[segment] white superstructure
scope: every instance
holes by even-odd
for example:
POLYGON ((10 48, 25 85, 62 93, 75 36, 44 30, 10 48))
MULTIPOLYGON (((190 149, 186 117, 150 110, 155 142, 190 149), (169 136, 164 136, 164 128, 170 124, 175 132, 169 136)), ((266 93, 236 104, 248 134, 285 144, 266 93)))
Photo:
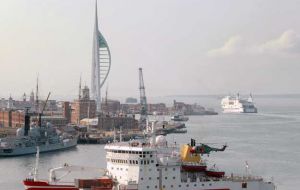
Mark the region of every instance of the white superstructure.
POLYGON ((238 93, 237 96, 228 96, 224 97, 221 101, 221 105, 224 113, 257 113, 257 109, 254 104, 253 99, 251 93, 248 99, 241 99, 238 93))
POLYGON ((274 190, 276 186, 271 182, 266 182, 261 178, 247 175, 243 176, 230 175, 230 176, 225 175, 225 172, 221 172, 215 169, 208 169, 206 163, 200 156, 211 151, 224 151, 226 146, 221 149, 213 148, 203 144, 200 146, 182 145, 180 149, 175 145, 170 145, 166 140, 164 136, 153 136, 148 139, 138 140, 133 140, 129 142, 116 142, 105 145, 108 175, 112 177, 117 182, 116 189, 147 190, 159 190, 163 189, 190 190, 274 190))

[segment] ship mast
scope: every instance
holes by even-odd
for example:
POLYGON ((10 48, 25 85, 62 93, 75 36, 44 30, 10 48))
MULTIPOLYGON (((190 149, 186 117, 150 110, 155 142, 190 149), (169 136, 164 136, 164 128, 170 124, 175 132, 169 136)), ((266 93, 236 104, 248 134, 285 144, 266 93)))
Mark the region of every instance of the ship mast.
POLYGON ((81 74, 80 76, 79 87, 78 100, 82 99, 81 98, 81 74))
POLYGON ((38 95, 39 91, 39 86, 38 88, 39 79, 37 75, 36 91, 36 101, 35 110, 38 114, 40 110, 39 109, 39 99, 38 95))

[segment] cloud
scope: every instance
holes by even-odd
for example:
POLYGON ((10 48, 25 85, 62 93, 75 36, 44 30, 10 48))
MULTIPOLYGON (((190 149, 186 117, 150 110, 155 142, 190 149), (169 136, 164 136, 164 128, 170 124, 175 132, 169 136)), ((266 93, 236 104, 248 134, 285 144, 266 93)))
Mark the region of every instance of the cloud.
POLYGON ((273 52, 292 53, 300 53, 300 35, 295 32, 296 31, 290 30, 286 30, 288 31, 283 32, 279 37, 266 42, 260 45, 260 51, 261 53, 268 52, 272 53, 273 52))
POLYGON ((300 54, 300 35, 292 30, 287 30, 278 37, 262 43, 246 43, 246 40, 239 35, 233 36, 226 41, 222 47, 213 49, 208 51, 207 55, 211 57, 217 57, 235 55, 259 55, 276 53, 285 54, 300 54))
POLYGON ((210 50, 207 53, 208 56, 212 56, 213 57, 218 56, 222 56, 231 55, 241 51, 242 48, 243 50, 244 45, 243 38, 241 36, 237 35, 232 37, 231 37, 226 41, 222 47, 210 50))

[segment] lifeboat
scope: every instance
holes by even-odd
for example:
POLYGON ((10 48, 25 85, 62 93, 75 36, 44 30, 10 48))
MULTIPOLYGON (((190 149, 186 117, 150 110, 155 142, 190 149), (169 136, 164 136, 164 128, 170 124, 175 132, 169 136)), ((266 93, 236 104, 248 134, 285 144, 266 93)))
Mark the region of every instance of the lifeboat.
POLYGON ((207 166, 205 165, 191 165, 185 164, 183 165, 182 166, 182 170, 188 172, 202 172, 206 171, 207 166))
POLYGON ((208 170, 204 172, 206 173, 205 174, 210 177, 214 177, 219 178, 223 177, 225 174, 225 172, 221 171, 212 170, 208 170))

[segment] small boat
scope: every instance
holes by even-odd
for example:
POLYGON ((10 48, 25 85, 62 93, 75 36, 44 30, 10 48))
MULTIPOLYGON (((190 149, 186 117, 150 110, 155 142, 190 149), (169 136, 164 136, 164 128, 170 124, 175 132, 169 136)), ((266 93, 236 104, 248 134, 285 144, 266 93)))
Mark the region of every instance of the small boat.
POLYGON ((181 114, 177 114, 179 113, 176 114, 171 117, 171 120, 176 121, 188 121, 189 119, 189 118, 181 114))
POLYGON ((224 171, 219 171, 215 166, 215 164, 213 167, 205 171, 205 174, 210 177, 213 177, 220 178, 224 177, 225 173, 224 171))
POLYGON ((206 171, 207 166, 205 165, 200 165, 202 164, 198 165, 191 165, 185 164, 181 166, 182 170, 189 172, 202 172, 206 171))

